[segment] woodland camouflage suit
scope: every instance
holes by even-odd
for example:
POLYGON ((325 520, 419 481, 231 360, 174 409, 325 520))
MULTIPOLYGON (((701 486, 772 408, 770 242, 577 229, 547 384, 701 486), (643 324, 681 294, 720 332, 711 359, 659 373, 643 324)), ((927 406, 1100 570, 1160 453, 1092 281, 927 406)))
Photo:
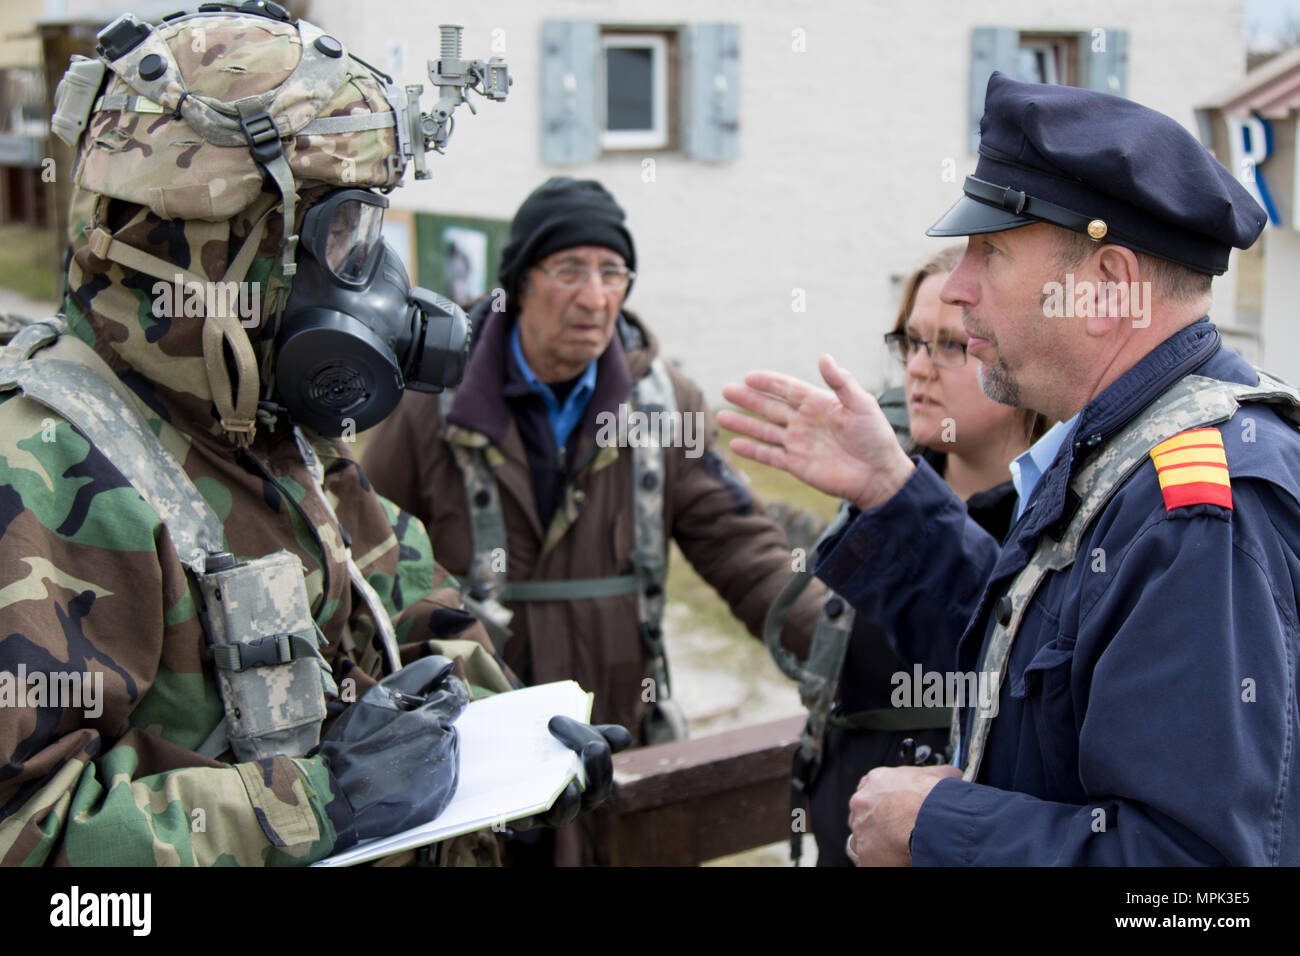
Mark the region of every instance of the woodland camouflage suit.
MULTIPOLYGON (((312 862, 330 854, 347 812, 319 757, 277 757, 232 765, 194 752, 223 716, 190 581, 164 524, 103 453, 47 407, 13 393, 0 399, 0 674, 78 672, 102 675, 102 713, 89 717, 85 708, 0 706, 0 862, 7 864, 271 864, 312 862)), ((154 313, 156 278, 95 255, 88 242, 96 224, 121 242, 210 280, 220 279, 258 217, 281 201, 256 175, 220 181, 194 160, 209 148, 168 113, 94 113, 78 170, 64 311, 71 334, 90 344, 129 389, 134 403, 224 524, 227 550, 242 561, 286 549, 302 560, 312 614, 329 644, 323 653, 341 687, 361 695, 381 669, 374 623, 348 578, 344 542, 394 620, 404 662, 436 650, 459 658, 459 672, 481 691, 510 687, 483 647, 487 638, 462 610, 453 589, 431 593, 435 565, 422 524, 376 495, 343 443, 307 433, 326 470, 324 489, 338 520, 317 494, 286 421, 261 418, 246 449, 223 430, 203 361, 203 318, 154 313), (108 196, 140 195, 151 177, 158 186, 152 205, 234 202, 240 212, 216 221, 161 217, 158 209, 108 196), (123 184, 137 167, 141 181, 123 184)), ((298 57, 294 28, 255 17, 231 16, 208 30, 203 53, 196 52, 186 28, 162 28, 187 78, 224 53, 256 52, 256 69, 208 71, 205 93, 227 101, 283 83, 298 57)), ((389 128, 350 138, 303 136, 283 141, 297 180, 338 181, 340 164, 352 166, 351 185, 382 184, 394 132, 389 128)), ((281 263, 282 216, 271 213, 246 281, 256 282, 264 321, 288 292, 281 263)), ((374 82, 355 77, 335 93, 320 115, 388 109, 374 82)), ((271 370, 265 321, 248 332, 264 384, 271 370)), ((321 189, 300 191, 297 221, 321 189)))

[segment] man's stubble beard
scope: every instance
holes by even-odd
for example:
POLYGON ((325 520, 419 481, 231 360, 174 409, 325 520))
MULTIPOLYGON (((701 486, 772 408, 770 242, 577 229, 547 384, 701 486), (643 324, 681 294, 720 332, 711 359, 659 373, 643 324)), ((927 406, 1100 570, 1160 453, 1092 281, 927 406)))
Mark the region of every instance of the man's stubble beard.
POLYGON ((1013 379, 1003 360, 997 341, 990 336, 986 330, 972 327, 970 320, 970 310, 963 306, 963 325, 968 334, 986 338, 992 346, 996 357, 993 364, 980 362, 978 377, 981 389, 989 399, 1000 404, 1016 407, 1020 407, 1020 391, 1018 383, 1013 379))
POLYGON ((995 364, 981 363, 978 376, 981 389, 988 398, 997 403, 1017 408, 1021 406, 1019 385, 1011 376, 1003 362, 999 351, 995 364))

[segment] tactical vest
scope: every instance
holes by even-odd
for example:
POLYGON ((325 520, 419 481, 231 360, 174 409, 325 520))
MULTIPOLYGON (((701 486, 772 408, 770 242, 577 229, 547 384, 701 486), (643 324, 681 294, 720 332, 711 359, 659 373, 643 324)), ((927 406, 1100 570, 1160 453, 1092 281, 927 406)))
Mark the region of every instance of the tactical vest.
MULTIPOLYGON (((627 421, 619 421, 619 447, 632 447, 634 542, 630 557, 632 573, 598 578, 536 581, 509 581, 503 556, 507 554, 507 537, 495 469, 489 459, 489 448, 450 443, 451 451, 462 476, 472 540, 470 565, 461 580, 463 601, 484 624, 500 652, 511 635, 509 624, 514 613, 504 606, 509 602, 582 600, 636 593, 640 636, 651 659, 656 701, 643 722, 643 740, 647 745, 685 738, 687 732, 685 716, 671 696, 662 626, 667 560, 663 518, 665 467, 660 431, 653 429, 649 442, 628 443, 627 421)), ((656 357, 631 392, 635 412, 663 415, 673 428, 669 446, 678 443, 675 391, 665 362, 656 357)), ((440 395, 441 409, 445 421, 455 395, 449 388, 440 395)))
MULTIPOLYGON (((26 326, 0 352, 0 394, 16 390, 63 416, 118 469, 161 519, 198 591, 200 617, 214 665, 225 716, 196 752, 214 758, 229 748, 240 762, 280 755, 300 757, 318 745, 327 696, 338 697, 338 689, 321 651, 327 643, 311 615, 301 561, 286 550, 240 563, 225 549, 222 523, 135 406, 132 395, 92 348, 73 335, 64 334, 65 324, 58 318, 26 326)), ((395 634, 382 601, 362 575, 348 549, 346 560, 351 582, 364 601, 379 630, 389 672, 400 667, 395 634)), ((329 514, 334 514, 323 489, 323 468, 307 440, 295 429, 298 448, 329 514)))
MULTIPOLYGON (((1217 425, 1230 419, 1242 403, 1260 402, 1278 405, 1281 415, 1300 426, 1300 391, 1257 369, 1260 381, 1255 387, 1190 375, 1179 380, 1113 437, 1092 450, 1089 459, 1070 480, 1071 500, 1078 503, 1059 538, 1044 533, 1028 563, 1015 577, 998 603, 994 629, 984 644, 979 687, 987 680, 994 696, 1000 692, 1013 643, 1036 591, 1049 574, 1066 570, 1074 563, 1082 538, 1118 489, 1141 467, 1157 444, 1190 429, 1217 425)), ((976 709, 969 732, 964 729, 963 708, 954 713, 951 729, 954 764, 963 768, 963 780, 976 781, 994 716, 976 709)))

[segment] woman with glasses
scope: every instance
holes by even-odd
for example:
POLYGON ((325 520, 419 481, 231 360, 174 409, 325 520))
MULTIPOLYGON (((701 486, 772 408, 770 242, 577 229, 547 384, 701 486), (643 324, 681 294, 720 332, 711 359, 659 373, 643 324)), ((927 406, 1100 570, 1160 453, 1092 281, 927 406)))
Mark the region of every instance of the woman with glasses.
MULTIPOLYGON (((945 249, 909 275, 904 284, 897 319, 885 341, 890 352, 905 368, 904 394, 909 436, 903 441, 933 467, 965 503, 972 518, 999 539, 1007 533, 1015 508, 1015 493, 1010 480, 1010 463, 1043 433, 1045 421, 1035 413, 998 404, 985 396, 979 382, 980 362, 967 356, 961 309, 941 302, 940 291, 965 250, 963 245, 945 249)), ((840 680, 838 702, 828 727, 821 770, 809 792, 811 823, 818 844, 818 866, 847 866, 852 862, 848 854, 848 803, 860 780, 872 767, 910 762, 944 762, 951 710, 947 706, 911 709, 913 672, 894 652, 888 636, 871 621, 856 617, 840 680), (898 706, 903 688, 908 690, 903 707, 898 706)))
POLYGON ((891 354, 904 366, 906 407, 913 450, 929 460, 957 495, 967 502, 974 495, 1010 484, 1009 463, 1043 432, 1042 415, 999 404, 984 396, 979 379, 979 362, 966 356, 967 335, 962 326, 960 307, 941 303, 939 291, 964 252, 962 245, 945 249, 907 277, 894 329, 884 337, 891 354))

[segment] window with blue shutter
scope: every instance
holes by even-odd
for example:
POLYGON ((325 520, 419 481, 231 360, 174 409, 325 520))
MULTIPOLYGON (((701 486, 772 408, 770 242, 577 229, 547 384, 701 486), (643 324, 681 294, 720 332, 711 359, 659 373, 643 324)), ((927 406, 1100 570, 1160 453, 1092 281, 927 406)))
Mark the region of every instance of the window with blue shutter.
POLYGON ((677 72, 678 31, 628 31, 606 27, 602 31, 602 94, 599 115, 601 127, 600 139, 603 150, 666 150, 678 148, 677 120, 670 93, 670 75, 677 72))
POLYGON ((677 152, 705 161, 727 161, 738 155, 739 107, 739 28, 736 24, 710 23, 671 29, 587 21, 547 21, 543 23, 542 102, 543 160, 553 164, 591 163, 604 153, 659 151, 677 152))

